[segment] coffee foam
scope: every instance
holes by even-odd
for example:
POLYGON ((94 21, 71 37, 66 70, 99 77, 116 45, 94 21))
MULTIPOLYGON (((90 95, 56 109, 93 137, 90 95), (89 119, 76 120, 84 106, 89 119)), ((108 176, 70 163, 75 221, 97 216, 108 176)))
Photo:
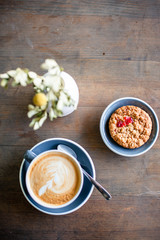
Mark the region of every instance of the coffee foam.
POLYGON ((69 157, 66 156, 66 155, 54 153, 48 153, 37 159, 37 160, 31 169, 30 174, 30 184, 33 191, 36 196, 40 199, 45 202, 56 206, 59 205, 63 204, 69 201, 74 197, 78 190, 80 185, 80 175, 79 171, 76 166, 69 157))

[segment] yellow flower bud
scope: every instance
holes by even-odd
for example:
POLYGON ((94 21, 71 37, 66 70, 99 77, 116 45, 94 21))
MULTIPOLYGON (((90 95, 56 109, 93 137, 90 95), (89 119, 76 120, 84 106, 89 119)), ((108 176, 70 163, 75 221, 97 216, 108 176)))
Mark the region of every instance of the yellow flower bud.
POLYGON ((45 94, 41 92, 36 94, 35 94, 33 98, 33 101, 34 105, 42 107, 40 106, 43 106, 47 104, 47 98, 45 94))

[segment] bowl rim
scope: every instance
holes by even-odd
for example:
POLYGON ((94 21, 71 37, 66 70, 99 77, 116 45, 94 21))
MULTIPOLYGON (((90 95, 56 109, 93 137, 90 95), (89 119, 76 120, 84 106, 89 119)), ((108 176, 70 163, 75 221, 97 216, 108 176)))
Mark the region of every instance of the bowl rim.
POLYGON ((120 98, 113 101, 105 108, 101 116, 100 121, 100 133, 103 140, 103 141, 108 148, 115 153, 122 156, 129 157, 134 157, 139 156, 145 153, 150 150, 155 143, 158 137, 159 133, 159 121, 157 115, 153 109, 149 104, 142 100, 138 98, 132 97, 122 97, 124 98, 120 98), (112 146, 108 144, 109 143, 105 141, 109 139, 105 137, 104 131, 105 133, 104 126, 104 118, 107 111, 111 106, 117 102, 121 101, 123 100, 134 100, 140 102, 148 108, 151 112, 155 119, 156 130, 156 134, 155 134, 153 142, 144 150, 138 153, 135 153, 135 155, 132 151, 132 154, 129 154, 121 153, 113 148, 112 147, 112 146))

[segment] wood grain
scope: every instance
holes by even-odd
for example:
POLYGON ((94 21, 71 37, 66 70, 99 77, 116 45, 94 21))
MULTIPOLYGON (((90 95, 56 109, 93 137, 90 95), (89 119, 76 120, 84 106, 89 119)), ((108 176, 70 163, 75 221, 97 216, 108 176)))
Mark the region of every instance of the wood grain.
POLYGON ((103 239, 110 240, 159 240, 160 232, 160 192, 159 188, 160 176, 160 165, 159 161, 160 149, 160 142, 159 138, 151 150, 141 156, 133 158, 127 158, 114 154, 104 144, 99 133, 99 123, 101 115, 108 104, 120 97, 132 96, 142 99, 150 104, 160 119, 160 46, 159 42, 160 36, 160 1, 154 0, 133 1, 119 0, 80 1, 76 0, 54 1, 47 0, 43 1, 8 0, 0 2, 0 73, 19 67, 26 67, 43 75, 40 65, 46 58, 55 58, 65 71, 74 77, 78 85, 80 93, 80 98, 78 109, 69 116, 57 119, 51 123, 48 119, 40 130, 34 131, 28 126, 30 121, 27 117, 27 105, 32 102, 33 92, 31 86, 14 88, 10 87, 6 90, 0 88, 0 194, 0 238, 4 240, 12 239, 19 240, 31 239, 82 240, 99 240, 103 239), (50 216, 36 210, 26 201, 20 189, 19 182, 19 169, 25 151, 40 141, 53 137, 63 137, 75 141, 84 147, 90 155, 96 168, 96 178, 113 196, 112 201, 105 201, 96 189, 86 204, 76 212, 65 216, 50 216))
POLYGON ((1 0, 1 9, 6 11, 10 10, 12 12, 17 12, 18 9, 21 12, 28 12, 34 14, 57 15, 71 15, 73 16, 78 15, 82 16, 85 15, 90 16, 94 15, 99 16, 113 15, 124 16, 130 18, 155 18, 159 17, 160 9, 160 2, 155 0, 149 1, 151 0, 145 0, 140 2, 134 0, 130 1, 122 0, 113 0, 107 1, 103 0, 99 1, 94 0, 92 1, 87 0, 83 1, 75 0, 68 0, 60 1, 58 0, 43 2, 40 0, 27 0, 29 1, 21 0, 22 1, 16 0, 11 0, 3 1, 1 0))

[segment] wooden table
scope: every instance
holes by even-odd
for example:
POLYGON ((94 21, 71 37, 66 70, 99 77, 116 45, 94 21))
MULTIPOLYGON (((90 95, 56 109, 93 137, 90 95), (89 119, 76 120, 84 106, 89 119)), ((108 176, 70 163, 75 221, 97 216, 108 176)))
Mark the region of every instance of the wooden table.
POLYGON ((57 119, 53 122, 47 121, 40 130, 34 131, 28 126, 30 121, 27 117, 27 105, 32 102, 33 91, 31 87, 20 87, 16 88, 10 87, 6 90, 0 88, 0 160, 1 196, 0 238, 4 240, 45 239, 69 240, 73 239, 98 240, 104 239, 111 240, 135 239, 140 240, 160 240, 160 143, 159 139, 150 151, 141 156, 133 158, 127 158, 116 155, 105 146, 101 138, 99 130, 99 123, 101 115, 107 105, 114 100, 120 97, 131 96, 137 97, 149 103, 160 118, 160 0, 150 0, 136 1, 116 0, 82 1, 76 0, 58 1, 22 0, 4 1, 0 0, 0 73, 19 67, 26 67, 41 74, 39 66, 47 58, 53 58, 71 75, 76 79, 80 92, 80 100, 77 111, 66 117, 57 119), (63 216, 51 216, 40 212, 31 206, 24 197, 20 189, 18 175, 23 155, 26 149, 45 139, 54 137, 62 137, 70 139, 83 146, 88 152, 93 160, 96 170, 97 180, 110 191, 113 197, 112 201, 106 201, 95 188, 88 202, 76 212, 63 216))

